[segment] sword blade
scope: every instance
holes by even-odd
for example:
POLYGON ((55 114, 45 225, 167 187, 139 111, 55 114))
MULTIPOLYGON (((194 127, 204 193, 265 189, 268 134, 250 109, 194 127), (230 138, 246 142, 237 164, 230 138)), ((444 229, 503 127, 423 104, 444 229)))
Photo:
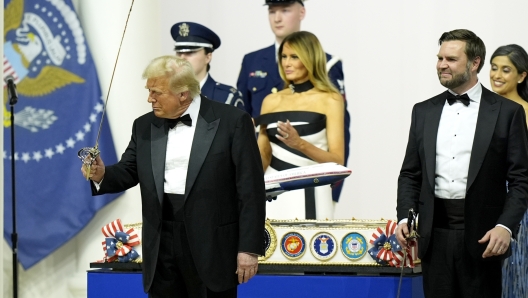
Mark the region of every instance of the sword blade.
POLYGON ((404 271, 404 266, 406 262, 407 256, 407 251, 408 250, 404 249, 404 256, 403 263, 401 265, 401 270, 400 275, 398 289, 396 298, 400 298, 401 287, 404 271))
POLYGON ((99 127, 97 136, 94 148, 98 148, 98 144, 100 137, 102 127, 106 111, 108 101, 110 92, 111 91, 112 83, 114 78, 115 72, 119 58, 121 49, 125 35, 132 10, 134 4, 134 0, 132 0, 125 24, 117 55, 114 65, 110 81, 108 90, 106 96, 103 109, 99 127))

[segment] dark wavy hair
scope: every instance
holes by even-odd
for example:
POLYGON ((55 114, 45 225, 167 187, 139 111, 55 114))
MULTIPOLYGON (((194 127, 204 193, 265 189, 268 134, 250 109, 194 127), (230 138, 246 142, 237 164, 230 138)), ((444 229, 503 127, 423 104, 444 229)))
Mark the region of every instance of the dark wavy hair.
POLYGON ((477 70, 478 74, 482 68, 484 64, 486 52, 485 46, 483 42, 476 34, 469 30, 465 29, 457 29, 448 32, 444 32, 439 39, 439 45, 446 41, 453 41, 457 40, 466 42, 465 53, 468 59, 468 64, 472 62, 476 57, 480 57, 480 63, 477 70))
MULTIPOLYGON (((504 56, 508 57, 517 70, 518 73, 521 74, 525 71, 528 75, 528 55, 526 51, 520 46, 516 44, 512 44, 501 46, 495 50, 491 57, 490 64, 494 58, 498 56, 504 56)), ((528 102, 528 88, 527 77, 522 82, 517 84, 517 91, 521 98, 528 102)))

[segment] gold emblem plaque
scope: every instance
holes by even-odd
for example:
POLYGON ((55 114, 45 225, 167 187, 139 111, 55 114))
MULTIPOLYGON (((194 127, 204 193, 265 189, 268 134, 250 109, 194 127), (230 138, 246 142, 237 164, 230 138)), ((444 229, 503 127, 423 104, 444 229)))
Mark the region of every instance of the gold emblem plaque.
POLYGON ((263 261, 269 258, 275 251, 277 243, 277 240, 275 232, 269 221, 266 221, 265 226, 264 245, 265 251, 265 255, 259 257, 259 261, 263 261))

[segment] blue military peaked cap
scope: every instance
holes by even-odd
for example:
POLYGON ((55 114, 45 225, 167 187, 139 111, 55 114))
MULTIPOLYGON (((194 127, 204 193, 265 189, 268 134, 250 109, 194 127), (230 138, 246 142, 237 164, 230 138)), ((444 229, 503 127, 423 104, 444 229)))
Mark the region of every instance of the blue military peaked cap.
POLYGON ((172 37, 175 42, 175 52, 189 52, 198 50, 202 48, 209 48, 213 50, 217 49, 221 43, 220 38, 210 29, 200 24, 191 22, 180 22, 173 25, 171 29, 171 33, 172 37))
POLYGON ((285 4, 289 4, 293 3, 298 2, 302 5, 304 6, 303 0, 265 0, 265 5, 285 4))

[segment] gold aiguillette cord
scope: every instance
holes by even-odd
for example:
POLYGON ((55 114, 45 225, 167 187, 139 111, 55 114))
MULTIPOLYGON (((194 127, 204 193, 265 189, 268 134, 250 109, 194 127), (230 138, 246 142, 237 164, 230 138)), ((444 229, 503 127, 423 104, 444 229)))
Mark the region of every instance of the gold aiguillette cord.
POLYGON ((100 153, 98 145, 107 105, 112 84, 122 45, 134 2, 134 0, 132 1, 126 21, 122 36, 119 47, 116 59, 113 69, 111 79, 107 93, 106 99, 104 105, 101 118, 95 145, 94 147, 84 147, 78 151, 78 157, 82 160, 84 169, 87 174, 85 179, 89 180, 90 170, 91 172, 91 166, 100 153))

